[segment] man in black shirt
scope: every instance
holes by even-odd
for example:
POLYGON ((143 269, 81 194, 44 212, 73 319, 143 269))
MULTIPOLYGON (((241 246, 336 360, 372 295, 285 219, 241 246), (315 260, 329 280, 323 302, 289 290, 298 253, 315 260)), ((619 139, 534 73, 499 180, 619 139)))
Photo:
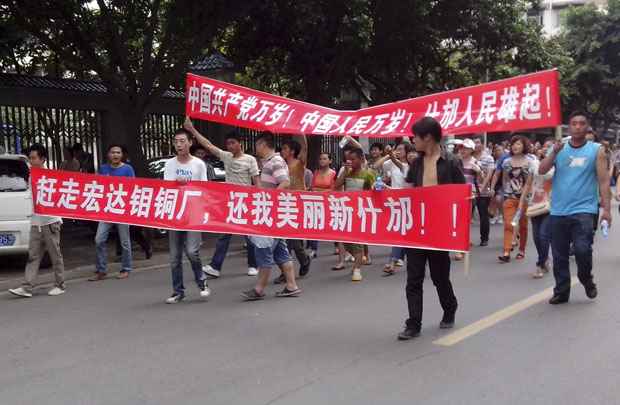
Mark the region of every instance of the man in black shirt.
MULTIPOLYGON (((405 328, 398 336, 398 340, 407 340, 419 336, 422 323, 423 301, 423 285, 426 263, 429 262, 430 274, 431 278, 438 292, 439 300, 444 312, 440 328, 453 328, 457 306, 457 302, 450 279, 450 259, 449 252, 419 249, 412 248, 407 250, 407 274, 406 295, 408 304, 409 316, 405 328)), ((442 128, 436 120, 430 117, 425 117, 413 125, 414 144, 419 156, 411 166, 406 181, 416 187, 423 187, 444 184, 465 184, 465 179, 460 161, 441 149, 442 128)))

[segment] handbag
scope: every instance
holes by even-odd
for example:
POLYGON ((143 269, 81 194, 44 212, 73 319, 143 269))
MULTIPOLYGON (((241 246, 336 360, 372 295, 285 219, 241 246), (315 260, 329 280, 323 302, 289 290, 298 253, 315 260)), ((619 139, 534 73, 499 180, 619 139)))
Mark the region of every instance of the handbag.
POLYGON ((529 206, 528 207, 526 211, 526 216, 532 218, 530 217, 535 217, 547 214, 550 212, 550 202, 551 201, 547 200, 545 201, 533 204, 529 206))

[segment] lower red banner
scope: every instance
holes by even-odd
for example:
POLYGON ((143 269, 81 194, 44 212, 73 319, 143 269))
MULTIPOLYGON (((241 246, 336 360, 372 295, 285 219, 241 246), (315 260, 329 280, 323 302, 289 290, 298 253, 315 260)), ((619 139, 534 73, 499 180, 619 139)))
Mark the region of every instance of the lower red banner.
POLYGON ((277 238, 334 241, 468 252, 471 209, 471 190, 469 185, 446 185, 411 189, 353 192, 302 192, 282 190, 268 190, 217 182, 191 182, 187 184, 153 179, 104 176, 33 168, 31 174, 34 209, 37 214, 178 230, 186 230, 230 234, 268 236, 277 238))

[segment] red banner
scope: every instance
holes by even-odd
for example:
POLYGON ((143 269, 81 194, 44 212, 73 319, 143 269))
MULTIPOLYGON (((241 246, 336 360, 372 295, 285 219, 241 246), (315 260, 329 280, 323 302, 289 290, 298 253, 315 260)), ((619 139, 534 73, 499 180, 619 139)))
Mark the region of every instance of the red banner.
POLYGON ((370 137, 397 137, 410 134, 411 125, 417 120, 427 116, 435 117, 441 124, 446 133, 451 135, 485 132, 498 132, 557 126, 561 123, 559 78, 557 70, 550 70, 479 85, 352 111, 340 111, 278 96, 192 74, 186 76, 186 114, 193 118, 253 129, 270 131, 274 133, 365 136, 370 137))
POLYGON ((300 192, 281 190, 268 190, 217 182, 192 182, 188 184, 152 179, 104 176, 33 168, 31 174, 34 209, 37 214, 79 219, 120 223, 149 227, 295 239, 334 241, 459 251, 469 251, 470 205, 471 190, 469 185, 449 185, 412 189, 354 192, 300 192))

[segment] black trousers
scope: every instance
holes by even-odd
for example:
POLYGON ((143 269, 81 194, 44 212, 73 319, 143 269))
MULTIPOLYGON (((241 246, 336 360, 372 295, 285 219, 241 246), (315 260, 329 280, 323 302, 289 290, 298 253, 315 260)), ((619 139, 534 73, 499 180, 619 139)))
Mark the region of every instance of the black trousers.
POLYGON ((311 260, 306 251, 304 247, 304 241, 296 239, 290 239, 286 241, 288 249, 294 252, 301 267, 302 266, 309 266, 311 261, 311 260))
POLYGON ((490 227, 489 208, 491 197, 477 197, 475 200, 475 205, 478 211, 480 219, 480 234, 481 242, 488 242, 489 239, 490 227))
POLYGON ((441 306, 446 314, 455 314, 458 305, 450 279, 450 267, 451 263, 450 259, 449 252, 417 249, 407 249, 407 274, 406 295, 409 313, 409 318, 407 321, 407 327, 413 329, 420 330, 422 325, 423 301, 423 283, 425 276, 426 263, 428 262, 429 266, 431 279, 437 290, 441 306))

